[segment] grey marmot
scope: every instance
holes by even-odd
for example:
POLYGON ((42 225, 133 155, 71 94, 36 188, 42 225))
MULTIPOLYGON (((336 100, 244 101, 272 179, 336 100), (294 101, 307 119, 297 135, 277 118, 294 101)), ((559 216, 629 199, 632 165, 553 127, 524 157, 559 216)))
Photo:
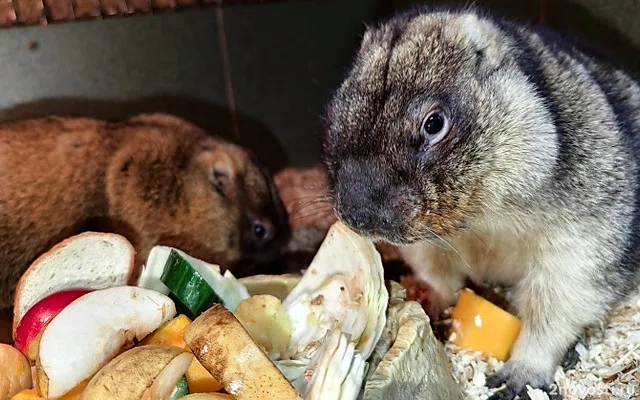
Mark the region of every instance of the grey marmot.
POLYGON ((277 258, 289 235, 286 211, 265 166, 247 149, 207 132, 179 117, 166 114, 142 114, 120 122, 108 122, 95 119, 52 116, 0 123, 0 169, 4 173, 0 185, 0 308, 11 305, 16 283, 23 272, 35 258, 66 237, 88 230, 120 233, 131 241, 136 251, 137 276, 152 246, 162 244, 177 247, 198 258, 229 268, 239 276, 247 275, 255 265, 267 265, 277 258))
POLYGON ((638 285, 640 245, 639 169, 640 89, 637 79, 599 54, 576 41, 549 30, 470 9, 455 10, 415 8, 367 29, 353 64, 327 106, 327 126, 323 150, 337 217, 364 236, 397 244, 417 275, 432 285, 450 305, 466 279, 511 286, 523 328, 504 367, 488 381, 488 386, 501 387, 491 398, 513 399, 527 387, 549 389, 558 365, 586 326, 597 323, 638 285))

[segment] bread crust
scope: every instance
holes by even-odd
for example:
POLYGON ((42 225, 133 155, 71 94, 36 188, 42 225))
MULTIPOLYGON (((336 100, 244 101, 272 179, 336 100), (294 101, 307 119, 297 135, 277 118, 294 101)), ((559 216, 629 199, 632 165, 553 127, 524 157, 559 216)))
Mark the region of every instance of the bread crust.
MULTIPOLYGON (((32 274, 36 273, 42 263, 57 252, 66 247, 75 241, 86 237, 107 238, 111 238, 121 241, 127 248, 130 260, 127 266, 125 275, 127 284, 133 284, 131 280, 134 270, 135 250, 131 243, 126 238, 121 235, 112 233, 96 232, 87 231, 71 237, 67 238, 55 245, 49 250, 38 257, 22 275, 16 286, 14 297, 14 311, 21 308, 21 296, 22 287, 27 284, 32 274)), ((12 334, 14 335, 20 320, 20 316, 14 312, 13 317, 12 334)))

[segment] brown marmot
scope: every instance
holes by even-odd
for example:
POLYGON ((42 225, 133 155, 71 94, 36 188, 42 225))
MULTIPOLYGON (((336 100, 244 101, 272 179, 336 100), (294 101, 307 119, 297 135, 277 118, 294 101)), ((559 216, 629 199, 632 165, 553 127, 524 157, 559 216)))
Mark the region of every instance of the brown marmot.
POLYGON ((0 307, 10 306, 16 283, 22 273, 35 258, 66 237, 85 230, 107 231, 123 234, 137 248, 136 262, 140 267, 154 244, 163 244, 178 247, 198 258, 229 268, 239 277, 255 271, 233 269, 237 265, 250 266, 253 260, 266 266, 277 255, 289 236, 287 215, 268 171, 248 150, 215 136, 180 118, 164 114, 144 114, 119 122, 108 122, 85 118, 47 117, 0 123, 0 168, 3 173, 0 189, 0 307))

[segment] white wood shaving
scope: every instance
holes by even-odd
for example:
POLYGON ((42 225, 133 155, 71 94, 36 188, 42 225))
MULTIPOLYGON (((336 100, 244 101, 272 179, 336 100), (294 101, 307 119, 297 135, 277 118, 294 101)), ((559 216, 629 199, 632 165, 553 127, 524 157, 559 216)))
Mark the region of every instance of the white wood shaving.
POLYGON ((539 389, 534 389, 531 387, 527 385, 527 393, 529 396, 531 400, 549 400, 549 396, 543 391, 539 389))
MULTIPOLYGON (((552 387, 552 391, 561 394, 565 400, 621 400, 640 399, 640 289, 624 303, 612 312, 607 321, 596 327, 585 330, 585 346, 580 343, 575 347, 580 359, 574 369, 564 372, 559 366, 554 377, 558 387, 552 387)), ((486 378, 501 368, 503 363, 493 358, 487 358, 478 353, 460 349, 448 342, 444 347, 451 361, 454 376, 461 385, 465 394, 465 400, 485 400, 497 390, 485 388, 486 378)), ((531 400, 548 400, 549 396, 542 391, 528 387, 528 393, 531 400)))

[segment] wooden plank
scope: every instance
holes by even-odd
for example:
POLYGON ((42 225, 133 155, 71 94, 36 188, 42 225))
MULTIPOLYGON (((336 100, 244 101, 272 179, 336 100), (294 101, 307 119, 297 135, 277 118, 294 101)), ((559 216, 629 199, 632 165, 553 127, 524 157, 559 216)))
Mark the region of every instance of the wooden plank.
POLYGON ((72 5, 71 0, 44 0, 47 11, 48 18, 54 21, 66 21, 73 20, 75 17, 72 5))
POLYGON ((151 13, 155 10, 169 12, 201 6, 228 5, 284 2, 284 0, 0 0, 0 27, 5 28, 20 25, 46 24, 48 22, 71 22, 76 20, 97 19, 135 14, 151 13))
POLYGON ((47 22, 45 16, 44 9, 44 5, 42 0, 14 0, 15 8, 17 15, 17 21, 21 23, 28 24, 42 24, 47 22))
POLYGON ((100 4, 98 0, 73 0, 73 8, 76 18, 91 18, 100 17, 101 13, 100 4))
POLYGON ((101 9, 103 14, 108 16, 113 15, 118 15, 127 14, 130 12, 125 0, 101 0, 101 9))
POLYGON ((154 9, 164 10, 169 9, 175 9, 177 5, 176 0, 152 0, 152 4, 154 9))
POLYGON ((131 12, 138 13, 145 13, 151 11, 152 7, 151 2, 151 0, 127 0, 128 7, 131 12))
POLYGON ((14 7, 13 0, 0 0, 0 26, 4 27, 13 25, 17 21, 17 16, 14 7))

